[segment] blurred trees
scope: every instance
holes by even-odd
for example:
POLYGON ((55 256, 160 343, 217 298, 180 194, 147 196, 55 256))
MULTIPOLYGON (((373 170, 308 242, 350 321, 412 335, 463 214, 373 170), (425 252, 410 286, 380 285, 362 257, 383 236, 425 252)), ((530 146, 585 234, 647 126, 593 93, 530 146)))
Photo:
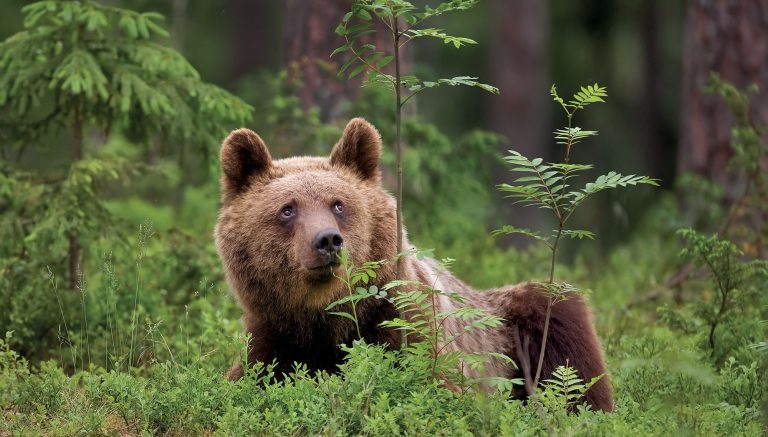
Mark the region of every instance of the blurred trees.
MULTIPOLYGON (((501 89, 501 96, 487 97, 457 89, 438 95, 419 97, 417 111, 450 137, 458 137, 477 126, 503 133, 510 140, 498 147, 503 151, 513 147, 539 149, 535 156, 550 156, 557 147, 548 140, 552 117, 557 115, 548 104, 547 90, 550 82, 558 82, 565 91, 584 81, 598 81, 605 84, 614 97, 606 108, 587 115, 583 124, 601 126, 601 135, 583 155, 600 169, 643 170, 670 186, 677 172, 692 169, 706 175, 723 166, 713 163, 720 152, 707 152, 708 148, 727 151, 730 122, 721 120, 730 116, 717 99, 700 92, 709 68, 720 69, 724 78, 742 87, 753 81, 762 84, 761 94, 752 99, 753 112, 765 105, 765 45, 765 0, 703 2, 696 0, 689 2, 689 39, 685 92, 680 92, 680 59, 684 4, 659 0, 627 2, 588 0, 580 3, 561 0, 537 1, 486 0, 460 17, 445 16, 435 20, 430 26, 455 29, 457 33, 477 40, 479 44, 461 53, 441 44, 418 43, 409 48, 413 57, 408 71, 429 76, 435 71, 478 76, 501 89), (691 116, 680 122, 680 96, 691 109, 691 116), (710 30, 695 23, 713 22, 710 30)), ((298 118, 283 131, 291 133, 303 122, 302 132, 315 132, 309 149, 287 136, 284 142, 295 144, 289 152, 313 153, 328 146, 326 136, 316 134, 351 113, 339 102, 359 96, 358 83, 335 79, 330 51, 340 43, 333 31, 351 0, 229 0, 222 2, 194 2, 187 0, 114 0, 110 4, 146 11, 155 10, 168 15, 176 47, 183 47, 185 55, 202 75, 228 88, 235 89, 257 106, 280 94, 282 106, 298 111, 318 108, 312 124, 298 118), (287 85, 280 89, 269 89, 281 68, 288 68, 287 85)), ((0 38, 22 28, 19 12, 22 0, 9 0, 0 4, 0 38)), ((190 186, 209 183, 203 171, 210 164, 187 158, 180 176, 190 186)), ((633 208, 633 202, 607 197, 589 220, 601 220, 604 214, 625 214, 621 208, 633 208)), ((24 162, 35 169, 54 160, 40 160, 41 153, 28 148, 24 154, 24 162)), ((281 114, 260 111, 255 127, 268 134, 272 119, 281 114)), ((506 181, 506 172, 498 165, 491 167, 492 184, 506 181)), ((490 215, 506 222, 498 200, 490 215)), ((616 238, 626 235, 629 228, 616 228, 616 238)), ((355 114, 375 118, 374 114, 359 111, 355 114)), ((58 152, 58 163, 70 157, 58 152)), ((65 144, 70 145, 73 138, 68 134, 65 144)), ((164 194, 158 201, 165 202, 169 196, 164 194)))
POLYGON ((304 87, 298 92, 304 110, 318 106, 322 121, 328 121, 340 102, 353 99, 360 85, 359 81, 345 81, 336 79, 337 64, 331 62, 330 53, 344 42, 334 31, 343 16, 350 8, 351 0, 285 0, 282 41, 285 58, 283 64, 288 70, 304 83, 304 87))
POLYGON ((280 21, 284 15, 282 13, 281 2, 274 0, 229 0, 230 14, 233 24, 230 43, 232 47, 232 52, 230 68, 232 77, 239 79, 251 73, 260 68, 273 68, 279 65, 280 52, 274 48, 277 41, 275 35, 280 33, 280 21))
MULTIPOLYGON (((335 49, 343 44, 343 39, 334 32, 344 15, 350 10, 352 0, 286 0, 283 9, 282 43, 284 59, 282 64, 296 80, 301 81, 304 86, 298 91, 302 106, 306 110, 318 107, 321 120, 327 122, 339 115, 341 103, 354 100, 360 88, 361 78, 350 80, 338 79, 336 74, 339 67, 338 59, 331 59, 330 55, 335 49)), ((392 43, 388 38, 383 26, 377 22, 376 26, 380 31, 367 35, 362 39, 378 47, 389 47, 392 43)))
MULTIPOLYGON (((13 237, 27 243, 37 240, 47 242, 49 248, 62 237, 68 240, 68 268, 70 289, 76 287, 80 268, 82 239, 107 235, 114 220, 99 194, 106 184, 120 175, 125 179, 138 168, 137 163, 122 158, 86 156, 86 137, 90 128, 99 128, 107 136, 115 131, 121 132, 137 144, 172 143, 180 150, 197 146, 205 155, 224 133, 226 126, 238 125, 250 119, 250 107, 220 88, 201 81, 197 71, 177 52, 154 41, 168 33, 156 23, 161 16, 155 13, 141 13, 93 3, 43 1, 23 7, 25 29, 0 43, 0 136, 4 139, 3 150, 17 146, 21 152, 28 144, 52 147, 45 141, 63 130, 70 135, 71 165, 60 174, 50 178, 21 177, 42 187, 26 207, 25 214, 29 214, 30 204, 38 205, 13 237)), ((4 168, 9 178, 14 178, 14 168, 4 168)), ((24 253, 28 247, 14 248, 24 253)))
MULTIPOLYGON (((501 90, 500 94, 487 97, 490 129, 504 136, 505 140, 501 143, 498 152, 504 157, 513 148, 526 156, 550 159, 549 146, 551 139, 550 103, 544 94, 551 84, 549 72, 549 43, 550 35, 549 2, 545 0, 524 0, 518 1, 490 0, 491 32, 489 62, 489 82, 501 90)), ((542 224, 543 213, 533 208, 516 211, 516 223, 524 227, 535 228, 546 225, 542 224)), ((494 179, 498 183, 508 183, 508 170, 497 165, 494 179)), ((496 208, 503 210, 510 208, 505 199, 499 199, 496 208)))
POLYGON ((731 130, 736 120, 725 102, 717 96, 705 93, 705 85, 711 72, 718 72, 723 79, 742 89, 753 83, 759 86, 759 94, 751 99, 750 111, 755 122, 762 125, 768 125, 768 0, 718 1, 690 0, 688 6, 685 27, 683 90, 683 107, 678 154, 678 174, 692 172, 720 183, 729 190, 731 199, 736 188, 727 171, 727 165, 732 153, 730 145, 731 130))
POLYGON ((550 34, 548 1, 536 0, 509 1, 505 0, 491 0, 491 34, 489 63, 490 83, 502 90, 499 96, 488 96, 490 125, 493 130, 505 136, 510 141, 500 153, 506 154, 510 146, 527 156, 543 157, 548 160, 547 152, 550 141, 550 102, 545 97, 550 85, 548 49, 550 34))
POLYGON ((641 3, 639 12, 642 44, 642 93, 639 100, 640 117, 638 121, 639 133, 642 139, 645 152, 645 157, 651 175, 669 183, 673 180, 675 173, 675 163, 669 151, 669 143, 664 131, 665 125, 662 96, 665 92, 663 83, 659 78, 659 65, 663 62, 662 37, 659 26, 663 14, 668 13, 658 0, 646 0, 641 3))

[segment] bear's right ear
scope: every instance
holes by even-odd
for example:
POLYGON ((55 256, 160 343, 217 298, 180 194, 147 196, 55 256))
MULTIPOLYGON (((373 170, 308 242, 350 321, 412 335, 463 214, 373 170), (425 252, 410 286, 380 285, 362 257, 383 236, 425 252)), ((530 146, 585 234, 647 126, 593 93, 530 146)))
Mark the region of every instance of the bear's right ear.
POLYGON ((378 167, 381 155, 382 143, 381 136, 375 127, 362 118, 354 118, 348 122, 343 132, 342 137, 332 150, 330 157, 331 165, 345 166, 354 170, 365 180, 377 182, 380 180, 380 172, 378 167))
POLYGON ((241 128, 230 133, 223 143, 220 154, 221 165, 223 172, 222 187, 225 192, 236 194, 246 188, 252 176, 257 175, 269 170, 272 164, 272 159, 265 143, 257 134, 249 129, 241 128))

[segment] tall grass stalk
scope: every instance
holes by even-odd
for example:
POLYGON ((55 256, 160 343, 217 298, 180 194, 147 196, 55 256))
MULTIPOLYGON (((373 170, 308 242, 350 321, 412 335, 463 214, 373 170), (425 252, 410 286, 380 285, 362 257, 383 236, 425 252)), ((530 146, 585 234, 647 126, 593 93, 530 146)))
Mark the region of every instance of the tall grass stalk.
POLYGON ((140 275, 141 266, 145 252, 147 242, 152 234, 152 226, 149 224, 139 224, 139 250, 135 265, 135 282, 134 303, 132 312, 131 329, 131 334, 128 363, 127 364, 128 368, 133 367, 133 355, 135 342, 136 328, 136 320, 138 305, 138 296, 139 296, 141 280, 140 275))
POLYGON ((73 345, 69 329, 67 323, 58 289, 58 282, 50 266, 46 266, 47 272, 47 276, 53 288, 56 299, 60 312, 61 317, 65 330, 66 338, 62 338, 60 331, 59 334, 61 361, 64 362, 63 352, 61 349, 61 341, 65 339, 69 347, 75 351, 75 353, 71 355, 73 360, 72 364, 75 371, 77 369, 76 360, 76 353, 77 347, 73 345))

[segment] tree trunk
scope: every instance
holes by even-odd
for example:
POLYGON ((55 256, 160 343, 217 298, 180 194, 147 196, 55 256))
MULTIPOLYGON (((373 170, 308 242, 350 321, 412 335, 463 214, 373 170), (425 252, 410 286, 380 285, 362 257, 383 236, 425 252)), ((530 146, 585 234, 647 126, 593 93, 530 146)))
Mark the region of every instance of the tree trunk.
MULTIPOLYGON (((343 17, 351 8, 352 0, 286 0, 284 4, 284 22, 283 31, 284 53, 283 66, 298 79, 303 81, 304 85, 299 94, 303 109, 319 108, 321 120, 327 122, 339 115, 339 103, 357 97, 363 74, 349 81, 345 77, 337 78, 336 73, 341 64, 349 57, 348 52, 333 58, 329 57, 334 49, 344 44, 344 40, 334 32, 343 17)), ((389 29, 375 21, 377 32, 362 39, 373 44, 381 51, 391 51, 391 43, 389 29)), ((401 68, 409 64, 406 50, 406 56, 401 58, 401 68)), ((386 70, 391 72, 393 68, 391 64, 386 70)))
POLYGON ((343 16, 351 7, 351 0, 285 0, 283 37, 284 49, 284 67, 299 80, 303 81, 304 85, 299 94, 304 109, 319 107, 322 121, 327 121, 332 118, 341 100, 353 98, 359 86, 359 81, 348 81, 336 78, 337 64, 342 58, 329 58, 332 51, 343 44, 343 39, 333 32, 343 16))
POLYGON ((188 0, 172 0, 172 12, 171 39, 175 49, 184 54, 184 50, 186 35, 186 28, 188 0))
POLYGON ((661 13, 666 11, 659 7, 659 0, 647 0, 640 5, 640 21, 642 45, 642 94, 639 98, 639 113, 636 126, 638 137, 642 139, 646 162, 649 169, 649 176, 659 179, 665 184, 671 183, 675 172, 675 162, 673 149, 673 142, 666 133, 661 101, 664 83, 659 74, 663 74, 659 67, 663 59, 660 42, 661 13))
POLYGON ((230 0, 230 6, 233 29, 231 33, 233 39, 232 43, 233 51, 231 71, 232 80, 236 81, 262 68, 277 68, 280 63, 280 51, 276 49, 278 43, 276 35, 280 35, 280 22, 283 1, 279 0, 230 0))
MULTIPOLYGON (((491 0, 490 5, 492 22, 490 54, 489 59, 490 82, 501 90, 500 95, 488 95, 490 128, 506 137, 499 151, 506 157, 509 149, 513 149, 530 158, 539 157, 547 159, 552 130, 550 119, 551 102, 548 94, 550 85, 549 66, 549 11, 548 2, 543 0, 491 0)), ((542 225, 541 212, 527 207, 515 213, 515 225, 532 228, 542 225)), ((506 168, 499 167, 495 175, 495 183, 508 182, 509 174, 506 168)), ((508 201, 501 199, 500 207, 504 212, 509 208, 508 201)))
POLYGON ((681 123, 681 141, 678 150, 677 174, 691 172, 723 184, 729 197, 734 196, 734 181, 727 171, 727 164, 731 156, 730 131, 736 121, 720 96, 704 94, 703 88, 711 71, 719 73, 723 79, 743 88, 753 83, 760 87, 760 92, 751 98, 751 115, 756 124, 768 125, 768 25, 768 0, 689 0, 688 5, 685 34, 683 84, 683 113, 681 123))

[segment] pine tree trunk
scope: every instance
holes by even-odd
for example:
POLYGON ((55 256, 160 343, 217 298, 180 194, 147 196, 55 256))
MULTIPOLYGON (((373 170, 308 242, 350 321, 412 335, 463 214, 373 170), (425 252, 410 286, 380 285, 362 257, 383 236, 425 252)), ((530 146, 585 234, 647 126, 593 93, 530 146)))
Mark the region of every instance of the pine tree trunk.
POLYGON ((760 92, 751 99, 751 115, 757 124, 768 125, 768 9, 768 0, 689 0, 688 5, 685 34, 683 86, 683 113, 681 123, 681 138, 678 152, 677 175, 690 172, 712 179, 724 185, 729 196, 734 196, 735 183, 727 171, 727 164, 731 156, 730 141, 730 130, 735 120, 720 96, 705 94, 703 88, 711 72, 718 72, 723 79, 743 88, 755 82, 760 88, 760 92))
MULTIPOLYGON (((299 95, 304 109, 319 108, 321 120, 326 122, 335 118, 340 110, 339 103, 356 98, 359 91, 363 74, 351 80, 344 77, 339 78, 335 75, 345 57, 329 57, 333 50, 342 45, 345 41, 334 32, 343 17, 351 8, 352 0, 286 0, 283 13, 284 19, 283 33, 284 51, 283 66, 303 81, 304 85, 299 95)), ((389 31, 380 23, 375 23, 378 31, 362 39, 371 43, 381 50, 390 49, 389 31)), ((401 58, 401 67, 408 64, 407 57, 401 58)), ((387 69, 392 73, 390 64, 387 69)))
MULTIPOLYGON (((506 156, 511 148, 531 158, 540 157, 547 159, 552 129, 550 119, 551 104, 548 93, 551 83, 549 72, 549 6, 546 0, 492 0, 490 4, 491 16, 491 41, 489 61, 490 83, 502 90, 500 95, 487 95, 488 111, 491 129, 502 134, 508 140, 501 143, 499 153, 506 156)), ((515 212, 515 226, 534 228, 544 223, 541 212, 531 208, 515 212)), ((509 182, 507 167, 498 166, 494 176, 495 183, 509 182)), ((497 196, 499 210, 506 216, 511 216, 509 201, 501 196, 497 196)), ((515 242, 526 244, 525 240, 516 238, 515 242)))
POLYGON ((673 132, 665 131, 664 120, 662 112, 662 97, 665 85, 659 76, 663 73, 659 67, 663 61, 660 40, 661 14, 665 12, 663 5, 658 4, 660 0, 646 0, 639 5, 642 48, 642 93, 639 99, 639 108, 636 126, 638 138, 642 139, 649 176, 660 179, 665 185, 671 183, 675 173, 675 164, 674 155, 671 150, 673 146, 670 136, 673 132))
POLYGON ((283 33, 284 57, 283 65, 292 74, 305 83, 299 94, 303 108, 319 107, 322 121, 331 119, 340 101, 354 97, 360 81, 339 80, 335 76, 336 67, 331 66, 330 62, 338 62, 340 58, 331 59, 330 54, 337 47, 343 44, 343 39, 333 32, 343 16, 351 8, 351 0, 286 0, 285 4, 283 33))
POLYGON ((232 23, 232 36, 231 45, 233 52, 231 70, 231 80, 235 82, 254 73, 260 69, 274 70, 280 66, 280 51, 276 49, 276 35, 280 35, 282 11, 285 3, 281 0, 229 0, 228 4, 232 23))

